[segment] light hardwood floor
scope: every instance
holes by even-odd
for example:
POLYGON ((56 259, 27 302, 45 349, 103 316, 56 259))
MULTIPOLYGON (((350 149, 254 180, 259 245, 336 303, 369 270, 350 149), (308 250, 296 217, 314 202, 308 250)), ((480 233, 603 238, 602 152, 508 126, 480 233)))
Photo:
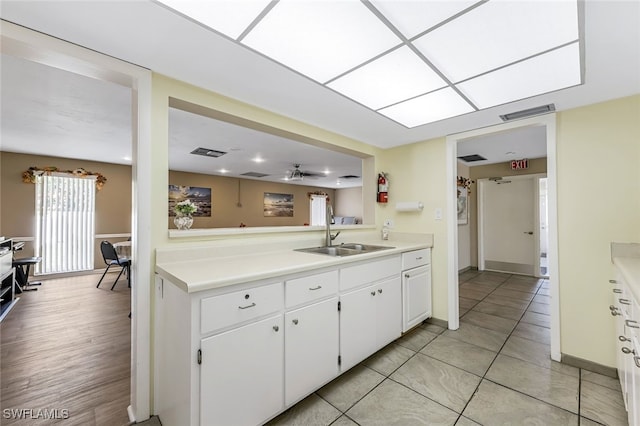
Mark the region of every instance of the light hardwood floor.
POLYGON ((45 280, 39 290, 21 294, 18 302, 0 325, 1 355, 0 395, 1 399, 0 424, 35 425, 58 423, 69 425, 129 425, 126 408, 129 404, 130 386, 130 290, 122 276, 113 292, 110 288, 117 275, 109 273, 99 289, 95 287, 101 275, 88 275, 69 278, 45 280), (40 419, 11 419, 8 410, 34 410, 22 413, 29 417, 41 415, 40 419), (58 418, 68 414, 68 419, 54 421, 42 419, 44 412, 37 410, 57 410, 58 418))

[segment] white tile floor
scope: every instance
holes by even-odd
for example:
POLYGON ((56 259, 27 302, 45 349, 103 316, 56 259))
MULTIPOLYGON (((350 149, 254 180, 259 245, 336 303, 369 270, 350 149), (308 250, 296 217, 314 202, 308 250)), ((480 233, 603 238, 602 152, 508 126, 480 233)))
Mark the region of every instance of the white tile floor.
POLYGON ((431 324, 425 324, 386 347, 273 420, 268 425, 404 425, 613 425, 628 425, 618 380, 592 372, 551 361, 549 345, 549 302, 547 281, 534 278, 487 272, 481 273, 469 271, 460 275, 460 329, 453 332, 431 324))

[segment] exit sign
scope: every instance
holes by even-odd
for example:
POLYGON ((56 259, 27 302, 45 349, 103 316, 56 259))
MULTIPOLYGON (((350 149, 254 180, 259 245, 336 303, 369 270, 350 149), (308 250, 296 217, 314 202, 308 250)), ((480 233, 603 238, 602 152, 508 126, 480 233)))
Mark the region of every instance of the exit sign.
POLYGON ((511 169, 514 170, 519 170, 528 169, 528 159, 523 159, 519 160, 515 160, 511 161, 511 169))

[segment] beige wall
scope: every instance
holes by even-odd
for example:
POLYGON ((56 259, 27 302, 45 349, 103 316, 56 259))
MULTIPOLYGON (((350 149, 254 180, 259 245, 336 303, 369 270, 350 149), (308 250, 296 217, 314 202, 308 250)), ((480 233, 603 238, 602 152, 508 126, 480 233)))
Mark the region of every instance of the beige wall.
POLYGON ((615 338, 614 321, 608 309, 612 296, 609 280, 613 277, 610 259, 610 242, 640 242, 640 96, 634 96, 558 113, 557 148, 558 178, 558 211, 561 348, 562 353, 610 366, 615 366, 615 338))
POLYGON ((509 162, 470 167, 470 178, 472 179, 471 190, 472 195, 469 199, 469 229, 470 265, 477 268, 478 264, 478 240, 477 217, 477 208, 478 204, 477 195, 477 180, 482 178, 499 177, 515 176, 537 174, 542 174, 547 172, 547 159, 546 158, 529 159, 529 168, 525 170, 512 170, 509 162))
MULTIPOLYGON (((334 200, 335 190, 317 187, 251 180, 174 171, 169 171, 169 184, 176 185, 212 188, 212 215, 208 217, 194 217, 193 228, 212 228, 227 227, 232 228, 239 227, 241 222, 250 227, 277 226, 301 226, 310 223, 310 208, 308 192, 322 191, 329 194, 330 199, 334 200), (294 194, 294 217, 264 217, 263 210, 264 192, 294 194), (240 182, 240 201, 242 206, 238 208, 238 186, 240 182)), ((169 228, 174 228, 173 217, 169 217, 169 228)))
MULTIPOLYGON (((96 234, 114 234, 131 233, 131 166, 52 157, 38 156, 3 152, 1 158, 0 184, 2 199, 0 210, 1 222, 0 235, 7 237, 35 237, 35 184, 22 183, 22 173, 32 166, 42 167, 55 166, 62 170, 71 170, 81 167, 89 171, 101 173, 108 179, 102 190, 96 192, 96 234)), ((100 239, 97 237, 95 247, 95 268, 99 269, 105 267, 99 248, 100 239)), ((18 257, 31 256, 33 252, 33 243, 27 243, 18 257)), ((108 238, 113 242, 125 240, 125 238, 108 238)))
POLYGON ((335 192, 334 215, 338 216, 353 216, 357 218, 358 223, 362 223, 363 211, 363 196, 362 187, 356 187, 352 188, 337 189, 335 192))
POLYGON ((385 219, 391 219, 395 222, 392 231, 426 233, 434 233, 434 246, 432 252, 433 306, 435 318, 447 320, 448 309, 447 298, 447 232, 446 225, 449 216, 446 211, 446 183, 448 179, 446 172, 446 138, 440 138, 419 143, 402 146, 384 151, 379 157, 380 169, 388 173, 390 183, 388 204, 378 204, 376 215, 377 224, 380 229, 385 219), (425 208, 419 212, 395 212, 394 204, 400 201, 421 201, 425 208), (443 220, 435 220, 434 212, 437 207, 443 210, 443 220))

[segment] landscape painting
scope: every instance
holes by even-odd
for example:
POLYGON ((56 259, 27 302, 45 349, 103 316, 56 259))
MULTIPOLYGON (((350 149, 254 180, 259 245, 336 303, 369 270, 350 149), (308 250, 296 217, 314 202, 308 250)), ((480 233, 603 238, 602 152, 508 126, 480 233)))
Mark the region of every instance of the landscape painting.
POLYGON ((169 193, 168 197, 169 203, 169 216, 175 216, 176 214, 174 208, 177 203, 185 200, 189 200, 199 208, 192 216, 197 217, 210 217, 212 211, 211 192, 211 188, 195 187, 175 185, 169 185, 169 193))
POLYGON ((264 217, 293 217, 294 209, 293 198, 293 194, 264 193, 264 217))

